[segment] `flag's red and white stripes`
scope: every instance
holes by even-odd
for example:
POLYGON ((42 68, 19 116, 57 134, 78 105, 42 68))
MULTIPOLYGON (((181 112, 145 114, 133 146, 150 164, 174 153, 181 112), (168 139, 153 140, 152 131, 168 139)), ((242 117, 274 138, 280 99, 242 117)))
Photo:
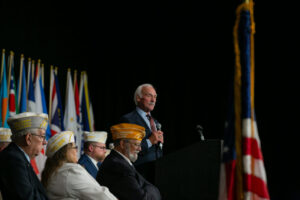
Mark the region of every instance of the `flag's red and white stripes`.
POLYGON ((245 199, 254 199, 259 200, 270 199, 267 186, 267 181, 264 164, 262 152, 261 151, 260 140, 258 136, 257 124, 256 124, 255 120, 249 119, 244 119, 243 122, 243 159, 244 181, 245 199))

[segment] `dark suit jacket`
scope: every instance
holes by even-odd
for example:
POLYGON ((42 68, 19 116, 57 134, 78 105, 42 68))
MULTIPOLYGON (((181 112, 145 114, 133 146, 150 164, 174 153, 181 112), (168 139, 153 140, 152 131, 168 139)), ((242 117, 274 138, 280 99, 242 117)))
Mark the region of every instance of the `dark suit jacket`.
POLYGON ((101 185, 107 186, 112 193, 120 200, 160 200, 161 198, 159 190, 153 185, 146 180, 136 171, 134 167, 129 164, 119 153, 113 150, 111 152, 105 159, 101 165, 96 179, 101 185))
MULTIPOLYGON (((146 140, 147 139, 151 136, 151 130, 147 125, 143 118, 140 116, 136 110, 135 110, 131 112, 127 114, 126 114, 120 118, 120 123, 130 123, 139 125, 144 127, 146 132, 146 136, 144 138, 141 143, 142 147, 142 151, 139 153, 138 160, 133 164, 136 166, 140 165, 141 164, 149 162, 154 161, 162 156, 162 150, 155 145, 154 145, 149 148, 146 140)), ((154 119, 155 123, 157 123, 157 121, 158 120, 154 119)))
MULTIPOLYGON (((81 165, 89 172, 90 175, 91 173, 91 177, 92 176, 96 179, 97 174, 98 170, 95 166, 90 158, 85 154, 83 154, 80 158, 78 162, 81 165)), ((100 165, 100 161, 98 164, 98 168, 100 165)))
POLYGON ((12 143, 0 153, 0 188, 3 198, 3 199, 16 200, 22 199, 27 200, 43 200, 47 199, 46 192, 38 178, 34 172, 32 167, 26 158, 23 152, 19 149, 17 145, 12 143))

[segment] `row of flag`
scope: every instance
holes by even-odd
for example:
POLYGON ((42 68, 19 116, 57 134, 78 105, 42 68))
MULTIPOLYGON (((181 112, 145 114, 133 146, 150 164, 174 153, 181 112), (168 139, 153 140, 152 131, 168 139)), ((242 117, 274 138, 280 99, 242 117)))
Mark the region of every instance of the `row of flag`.
MULTIPOLYGON (((94 131, 94 122, 93 109, 88 90, 88 79, 87 74, 84 70, 80 75, 80 80, 78 83, 77 74, 77 70, 74 70, 73 80, 72 78, 71 69, 68 69, 66 83, 66 90, 64 106, 61 97, 58 76, 58 68, 50 67, 50 79, 49 100, 47 105, 44 87, 44 67, 40 60, 36 63, 29 58, 26 64, 24 54, 21 55, 20 62, 19 76, 16 85, 14 59, 14 53, 11 51, 7 59, 5 55, 5 49, 2 49, 2 55, 0 84, 0 127, 4 127, 8 128, 7 120, 9 117, 22 112, 29 112, 44 113, 49 115, 49 124, 46 131, 46 140, 57 133, 66 130, 70 130, 74 132, 78 149, 78 157, 82 154, 83 146, 82 135, 83 131, 94 131)), ((42 154, 36 157, 31 163, 36 173, 39 177, 44 167, 46 156, 43 148, 42 154)))
POLYGON ((228 115, 225 130, 220 174, 219 195, 219 200, 266 200, 270 199, 267 184, 267 179, 264 164, 263 155, 261 149, 261 145, 258 133, 254 108, 254 33, 255 27, 253 13, 253 0, 248 0, 237 7, 236 17, 236 21, 233 32, 235 55, 236 60, 234 78, 232 86, 232 95, 230 95, 230 102, 228 115))

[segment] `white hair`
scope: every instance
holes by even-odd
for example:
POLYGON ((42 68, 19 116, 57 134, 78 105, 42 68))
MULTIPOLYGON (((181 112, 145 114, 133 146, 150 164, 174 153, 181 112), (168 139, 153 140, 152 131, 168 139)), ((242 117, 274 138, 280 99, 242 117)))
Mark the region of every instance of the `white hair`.
POLYGON ((150 87, 154 88, 152 84, 147 83, 143 84, 137 87, 137 88, 134 94, 134 101, 136 106, 138 103, 136 99, 136 98, 138 95, 141 99, 142 97, 142 89, 145 87, 150 87))
POLYGON ((40 128, 28 128, 30 129, 26 129, 22 130, 15 134, 12 134, 11 138, 13 142, 14 140, 15 142, 15 139, 25 135, 29 133, 37 134, 39 129, 40 128))

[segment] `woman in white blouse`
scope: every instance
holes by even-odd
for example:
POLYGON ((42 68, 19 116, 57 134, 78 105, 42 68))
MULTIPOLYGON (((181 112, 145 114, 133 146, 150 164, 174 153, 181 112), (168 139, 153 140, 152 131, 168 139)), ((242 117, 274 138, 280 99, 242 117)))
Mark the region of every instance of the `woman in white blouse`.
POLYGON ((46 162, 45 167, 42 173, 42 183, 47 190, 47 194, 50 200, 60 199, 73 199, 94 200, 98 199, 109 200, 116 200, 116 197, 111 193, 107 187, 101 186, 99 184, 81 165, 77 164, 78 160, 77 155, 77 148, 74 142, 74 136, 73 132, 69 131, 64 131, 53 136, 49 139, 46 152, 47 158, 46 162))

